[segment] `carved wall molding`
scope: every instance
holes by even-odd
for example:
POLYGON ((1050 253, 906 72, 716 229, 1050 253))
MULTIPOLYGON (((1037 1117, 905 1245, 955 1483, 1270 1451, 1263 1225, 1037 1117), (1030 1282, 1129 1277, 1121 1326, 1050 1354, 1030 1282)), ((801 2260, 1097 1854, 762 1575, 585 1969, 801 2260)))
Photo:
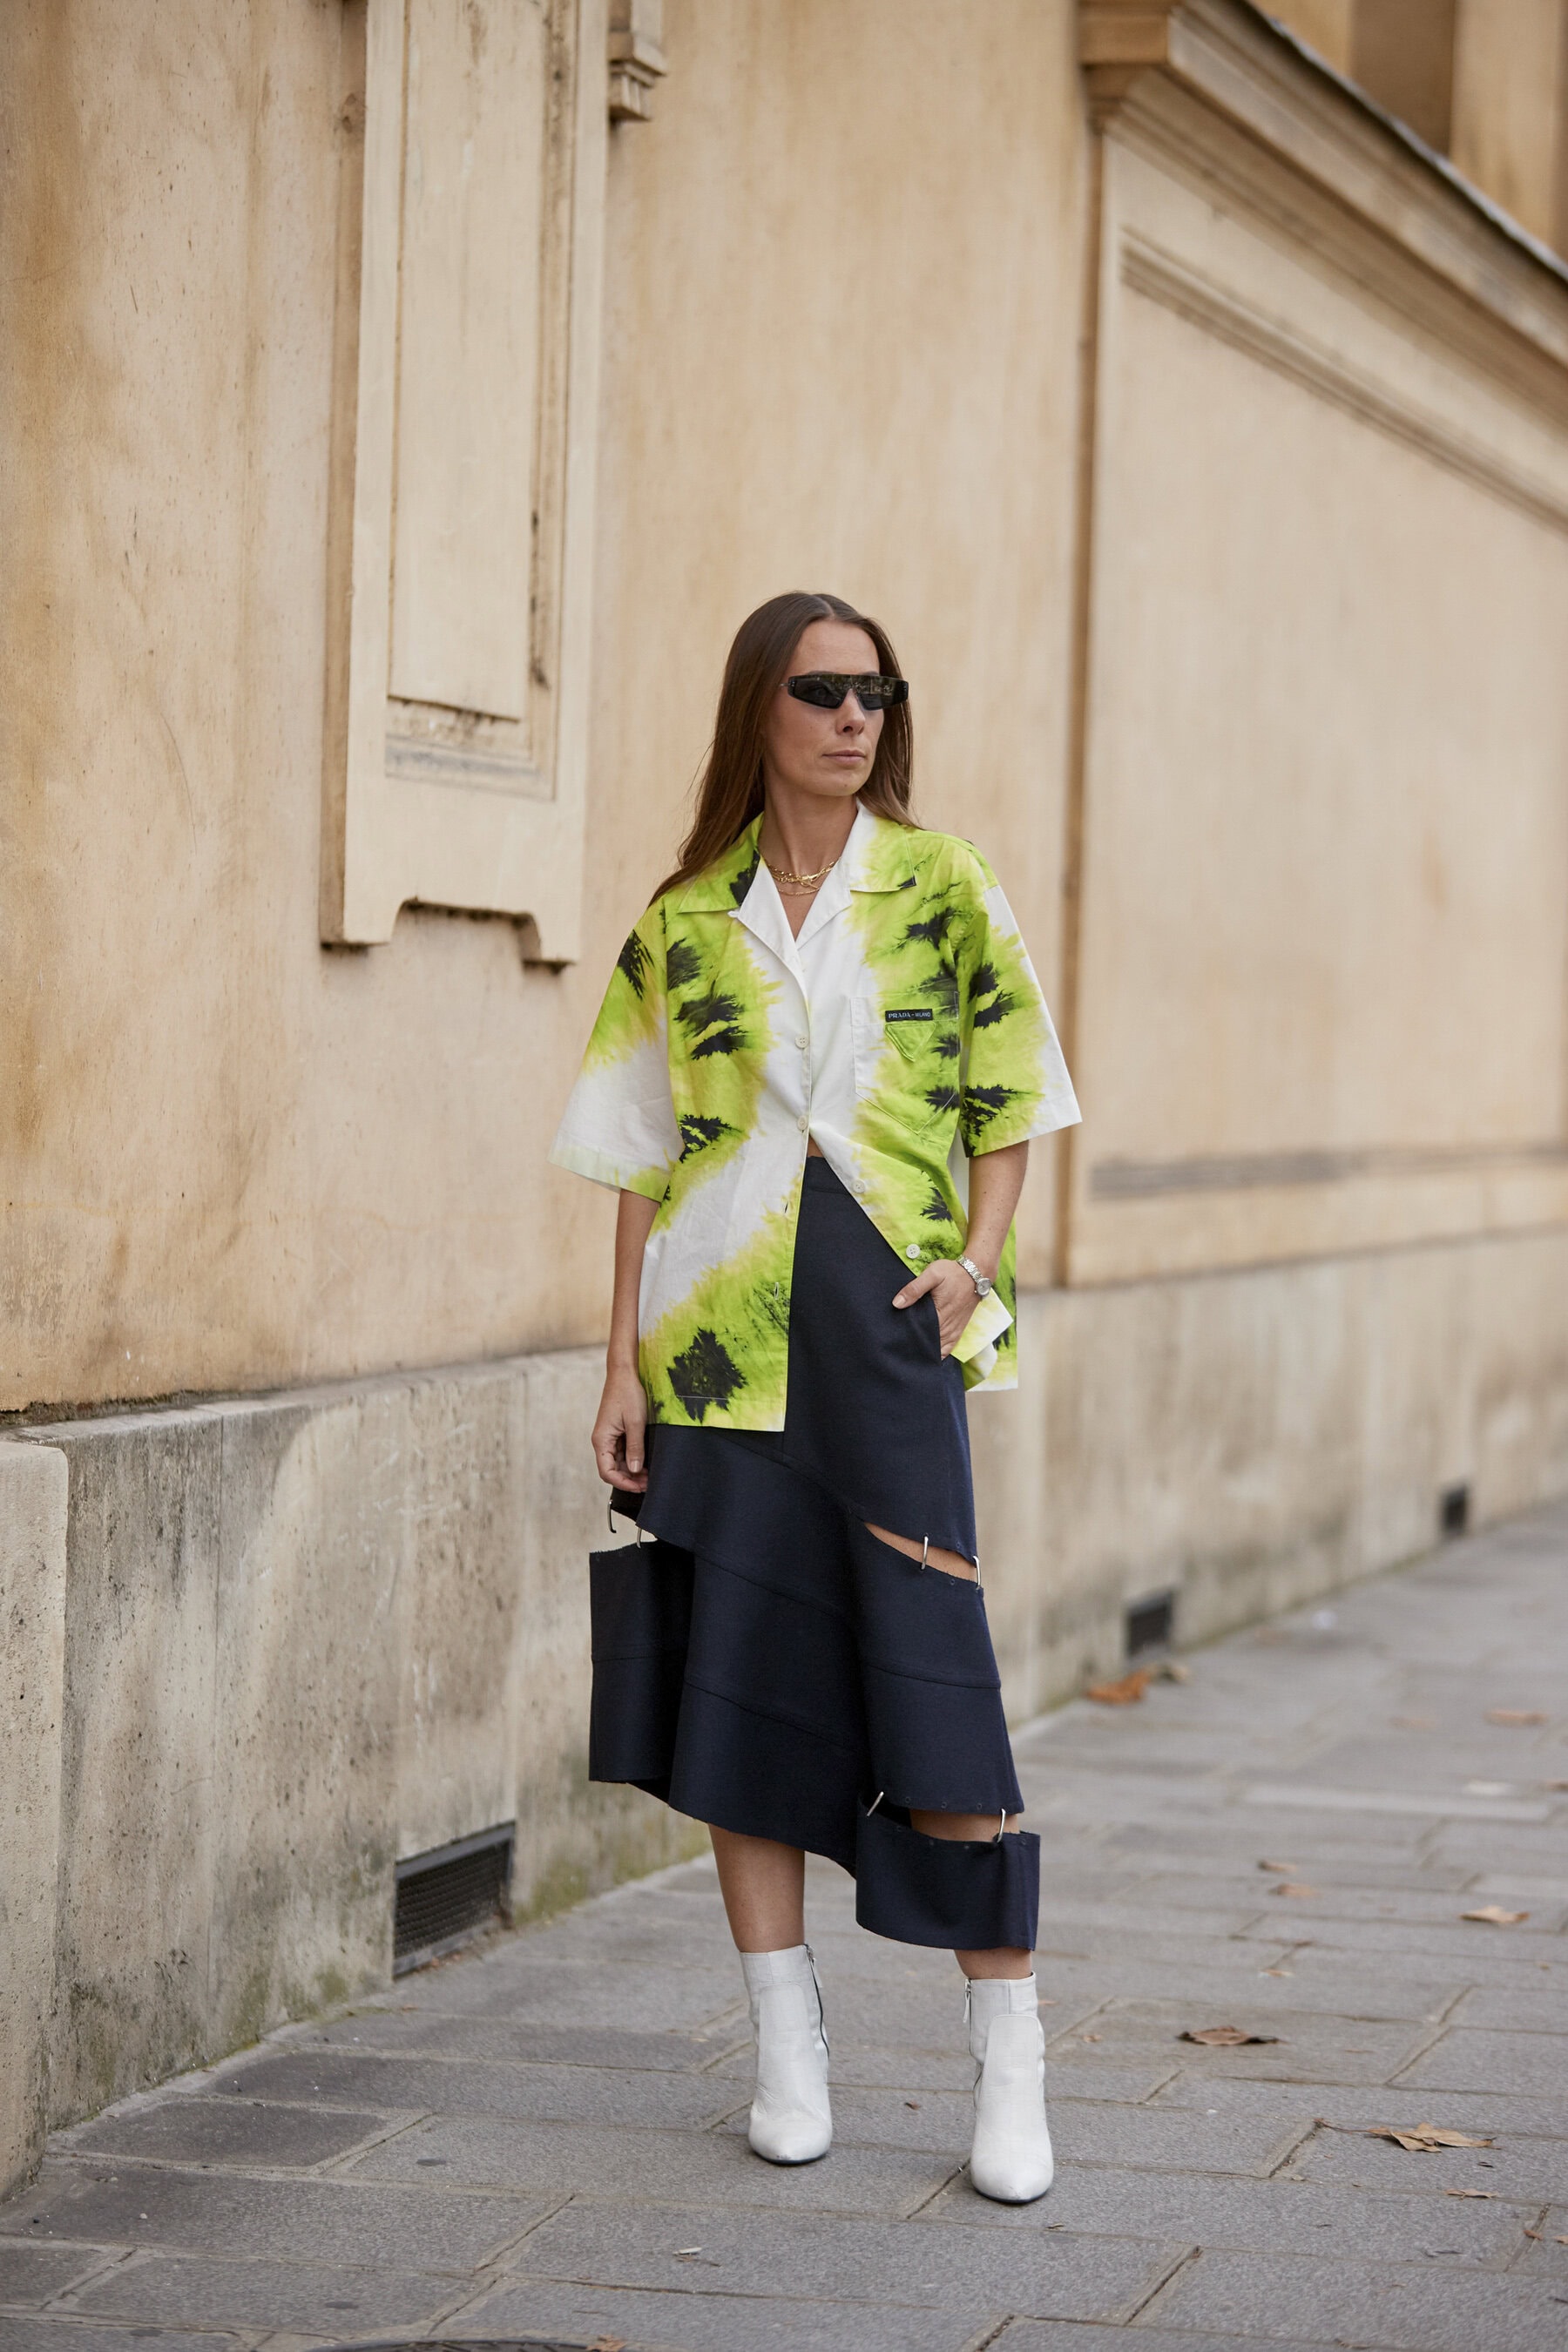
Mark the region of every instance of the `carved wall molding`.
POLYGON ((1121 242, 1120 274, 1123 284, 1370 427, 1418 452, 1430 461, 1554 530, 1568 533, 1568 500, 1431 414, 1391 394, 1386 387, 1212 282, 1141 237, 1129 235, 1121 242))
POLYGON ((607 55, 609 66, 608 111, 611 121, 650 120, 653 89, 668 69, 663 47, 663 0, 609 0, 607 55))
POLYGON ((606 129, 599 67, 605 38, 605 0, 372 0, 345 12, 324 776, 321 931, 327 942, 365 945, 388 939, 405 903, 499 913, 525 920, 525 953, 556 963, 576 955, 581 911, 600 282, 606 129))
POLYGON ((1418 1147, 1316 1148, 1145 1160, 1110 1159, 1096 1163, 1090 1172, 1090 1193, 1099 1200, 1127 1200, 1174 1193, 1223 1192, 1304 1185, 1341 1184, 1367 1177, 1424 1178, 1568 1167, 1568 1142, 1551 1139, 1536 1143, 1418 1147))
POLYGON ((1568 267, 1536 242, 1244 0, 1079 0, 1079 54, 1097 126, 1180 151, 1258 184, 1287 169, 1321 195, 1315 219, 1324 229, 1337 214, 1341 242, 1352 227, 1402 251, 1561 371, 1568 365, 1568 267), (1194 105, 1239 131, 1253 152, 1250 167, 1235 147, 1215 152, 1192 120, 1194 105))

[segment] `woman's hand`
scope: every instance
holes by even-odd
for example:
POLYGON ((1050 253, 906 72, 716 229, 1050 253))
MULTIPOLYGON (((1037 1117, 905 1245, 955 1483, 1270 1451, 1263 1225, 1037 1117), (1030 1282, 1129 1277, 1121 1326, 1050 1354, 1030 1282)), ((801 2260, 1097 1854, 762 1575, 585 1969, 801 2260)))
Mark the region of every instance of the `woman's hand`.
MULTIPOLYGON (((969 1213, 965 1252, 993 1282, 1019 1198, 1026 1170, 1029 1146, 1026 1140, 972 1158, 969 1173, 969 1213)), ((954 1261, 937 1260, 894 1297, 893 1306, 904 1308, 929 1293, 935 1297, 943 1359, 952 1353, 973 1313, 980 1297, 969 1274, 954 1261)))
POLYGON ((964 1330, 978 1302, 979 1294, 970 1275, 952 1260, 934 1260, 919 1277, 894 1297, 894 1307, 906 1308, 929 1293, 934 1297, 941 1332, 941 1352, 943 1359, 950 1355, 964 1330))
POLYGON ((647 1491, 646 1439, 647 1411, 646 1395, 636 1369, 628 1365, 609 1368, 591 1437, 598 1474, 605 1483, 622 1491, 639 1493, 647 1491))

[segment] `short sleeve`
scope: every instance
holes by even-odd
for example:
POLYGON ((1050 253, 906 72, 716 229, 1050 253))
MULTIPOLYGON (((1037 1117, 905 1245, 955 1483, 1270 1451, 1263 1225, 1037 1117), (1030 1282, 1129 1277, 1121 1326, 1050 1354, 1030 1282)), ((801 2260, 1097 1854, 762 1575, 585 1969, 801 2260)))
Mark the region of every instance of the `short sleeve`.
POLYGON ((1081 1115, 1045 999, 1008 903, 984 861, 972 852, 973 892, 961 938, 959 970, 962 1061, 960 1129, 966 1151, 973 1158, 1075 1124, 1081 1115))
POLYGON ((662 1201, 682 1146, 673 1106, 668 1068, 663 909, 657 904, 641 918, 622 949, 550 1156, 552 1162, 607 1186, 662 1201))

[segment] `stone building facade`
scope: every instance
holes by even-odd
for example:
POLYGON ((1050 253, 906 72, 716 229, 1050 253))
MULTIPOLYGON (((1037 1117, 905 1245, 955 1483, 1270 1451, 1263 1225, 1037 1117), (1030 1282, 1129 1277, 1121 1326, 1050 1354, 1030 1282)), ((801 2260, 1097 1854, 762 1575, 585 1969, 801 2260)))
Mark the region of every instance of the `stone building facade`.
POLYGON ((1139 1603, 1191 1642, 1568 1486, 1568 46, 1563 0, 7 0, 0 205, 5 531, 0 1084, 0 2183, 20 2173, 50 2125, 388 1975, 398 1863, 513 1824, 512 1900, 535 1913, 679 1850, 679 1824, 584 1780, 585 1553, 605 1525, 585 1443, 607 1313, 611 1207, 544 1158, 609 961, 679 835, 734 623, 781 586, 831 587, 887 621, 914 686, 921 814, 980 842, 1003 872, 1061 1023, 1086 1120, 1036 1158, 1021 1223, 1023 1386, 973 1407, 988 1595, 1016 1717, 1120 1664, 1139 1603))

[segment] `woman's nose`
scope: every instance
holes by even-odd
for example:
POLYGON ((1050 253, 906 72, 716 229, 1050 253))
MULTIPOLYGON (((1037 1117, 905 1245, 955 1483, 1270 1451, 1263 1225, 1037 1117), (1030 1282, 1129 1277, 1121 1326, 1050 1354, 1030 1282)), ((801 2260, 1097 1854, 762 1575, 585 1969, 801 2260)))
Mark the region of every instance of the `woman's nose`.
POLYGON ((840 728, 858 731, 866 723, 866 716, 854 692, 850 689, 837 713, 840 728))

